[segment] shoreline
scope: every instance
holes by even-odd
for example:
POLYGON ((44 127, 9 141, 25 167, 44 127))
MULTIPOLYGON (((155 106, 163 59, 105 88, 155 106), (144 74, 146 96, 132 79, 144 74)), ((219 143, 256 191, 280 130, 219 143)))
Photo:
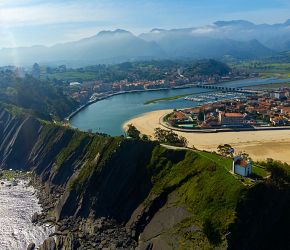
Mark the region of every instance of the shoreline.
POLYGON ((46 222, 34 223, 33 220, 35 214, 41 214, 43 210, 43 207, 39 199, 37 193, 40 191, 30 182, 32 181, 31 172, 25 172, 4 170, 0 179, 1 183, 0 188, 0 196, 2 199, 2 203, 0 207, 1 217, 1 224, 0 237, 2 240, 0 243, 0 249, 26 249, 34 244, 37 250, 55 229, 47 224, 46 222))
POLYGON ((194 129, 190 129, 174 127, 169 124, 165 121, 165 117, 169 114, 166 114, 159 118, 159 121, 160 125, 167 129, 177 132, 190 133, 217 133, 236 132, 257 131, 262 131, 289 130, 290 132, 290 126, 263 127, 254 126, 252 127, 240 127, 232 128, 228 127, 220 128, 203 128, 205 129, 200 128, 194 129))
POLYGON ((187 84, 189 85, 184 85, 179 87, 167 88, 152 89, 140 90, 122 91, 114 93, 109 94, 105 96, 98 98, 94 100, 89 101, 85 104, 81 106, 64 119, 64 120, 69 122, 72 118, 85 108, 95 103, 109 98, 115 96, 124 94, 137 93, 147 92, 156 91, 172 90, 179 89, 195 88, 196 84, 187 84))
MULTIPOLYGON (((218 145, 223 144, 229 144, 233 146, 237 152, 246 152, 255 160, 265 160, 268 158, 272 158, 290 164, 290 130, 256 130, 254 131, 244 131, 209 133, 190 133, 175 131, 178 135, 184 136, 188 141, 190 147, 193 146, 200 150, 213 151, 217 150, 218 145)), ((129 124, 133 124, 141 133, 153 137, 154 129, 158 127, 163 129, 163 127, 160 123, 160 118, 173 110, 168 109, 166 110, 161 110, 145 113, 144 114, 133 118, 123 124, 122 127, 124 131, 129 124)))
MULTIPOLYGON (((140 90, 122 91, 118 92, 109 94, 105 96, 98 98, 94 100, 89 101, 85 104, 81 106, 74 111, 70 114, 64 119, 65 121, 70 122, 71 119, 81 111, 92 104, 109 98, 115 96, 124 94, 135 93, 147 92, 156 91, 173 90, 180 89, 193 88, 199 85, 196 83, 190 83, 192 84, 181 85, 183 86, 178 86, 170 88, 149 89, 140 90)), ((254 80, 258 80, 258 79, 262 80, 264 79, 256 78, 244 78, 246 79, 230 80, 226 80, 221 82, 215 83, 217 85, 230 82, 249 81, 254 80)), ((272 79, 271 77, 263 80, 268 80, 272 79)), ((275 78, 273 78, 273 80, 278 80, 275 78)), ((271 83, 270 83, 268 84, 273 84, 271 83)))

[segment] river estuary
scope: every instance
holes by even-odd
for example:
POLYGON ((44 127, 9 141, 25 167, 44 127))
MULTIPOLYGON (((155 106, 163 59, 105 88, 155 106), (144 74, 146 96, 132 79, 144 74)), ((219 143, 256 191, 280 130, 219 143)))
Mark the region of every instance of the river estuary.
MULTIPOLYGON (((199 103, 181 98, 169 101, 163 101, 146 105, 143 103, 149 100, 180 95, 188 95, 193 96, 204 95, 205 89, 193 88, 185 89, 163 90, 158 91, 131 93, 114 96, 104 100, 95 103, 89 106, 77 114, 71 121, 72 126, 85 130, 91 129, 94 131, 106 133, 112 135, 119 135, 123 134, 122 127, 123 123, 133 117, 148 112, 161 109, 167 109, 191 107, 198 105, 199 103)), ((29 243, 33 242, 37 245, 41 244, 54 230, 47 225, 45 226, 32 225, 31 218, 35 212, 40 213, 41 209, 33 187, 27 187, 26 181, 20 180, 18 185, 14 186, 6 180, 0 186, 0 250, 17 249, 18 250, 26 249, 29 243)), ((285 81, 286 80, 270 79, 262 80, 261 79, 250 80, 231 82, 220 84, 221 86, 240 87, 251 86, 268 83, 276 83, 285 81)))
MULTIPOLYGON (((71 125, 84 131, 91 129, 95 132, 100 132, 109 134, 114 136, 123 134, 122 125, 124 123, 130 119, 141 114, 152 111, 166 109, 178 109, 200 105, 200 103, 181 98, 168 101, 162 101, 145 105, 144 102, 154 99, 183 95, 198 96, 205 92, 209 92, 213 90, 197 88, 187 88, 183 89, 177 89, 154 91, 144 92, 128 93, 114 96, 104 100, 95 103, 87 107, 74 116, 71 120, 71 125)), ((244 80, 219 84, 219 86, 232 87, 243 87, 282 82, 289 81, 289 79, 273 79, 258 79, 244 80)))
POLYGON ((53 229, 47 225, 45 226, 39 226, 31 224, 31 217, 36 212, 41 213, 41 207, 38 203, 38 200, 34 194, 35 192, 34 188, 26 185, 27 181, 20 180, 17 186, 10 185, 12 182, 0 180, 5 183, 0 185, 0 250, 26 250, 28 245, 33 241, 38 247, 53 231, 53 229))

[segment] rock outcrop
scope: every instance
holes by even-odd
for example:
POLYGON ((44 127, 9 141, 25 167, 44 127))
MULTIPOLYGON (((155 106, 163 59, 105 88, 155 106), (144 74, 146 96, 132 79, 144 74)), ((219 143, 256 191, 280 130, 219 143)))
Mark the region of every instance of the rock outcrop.
POLYGON ((7 169, 32 170, 34 174, 33 183, 40 190, 38 194, 44 209, 44 215, 35 214, 32 218, 33 224, 42 221, 48 221, 56 223, 56 231, 54 235, 57 239, 54 245, 52 238, 44 242, 42 249, 70 249, 67 245, 74 246, 82 244, 88 248, 97 246, 132 248, 136 246, 136 240, 131 236, 131 231, 122 226, 127 222, 138 205, 143 201, 150 191, 151 185, 150 177, 145 167, 149 160, 155 144, 135 141, 127 141, 122 138, 115 138, 85 133, 55 125, 45 124, 30 117, 16 117, 4 110, 0 110, 1 127, 0 134, 0 166, 7 169))
POLYGON ((27 248, 27 250, 34 250, 36 246, 35 243, 30 243, 27 248))

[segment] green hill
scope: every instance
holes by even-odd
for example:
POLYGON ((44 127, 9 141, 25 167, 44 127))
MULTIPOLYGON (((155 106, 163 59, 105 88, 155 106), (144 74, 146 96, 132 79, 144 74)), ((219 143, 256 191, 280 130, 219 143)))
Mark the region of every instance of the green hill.
POLYGON ((61 120, 78 107, 78 103, 73 100, 62 93, 62 90, 48 82, 39 80, 27 75, 23 78, 19 78, 13 72, 0 72, 0 103, 13 112, 22 113, 27 113, 39 118, 50 120, 54 119, 57 120, 61 120))

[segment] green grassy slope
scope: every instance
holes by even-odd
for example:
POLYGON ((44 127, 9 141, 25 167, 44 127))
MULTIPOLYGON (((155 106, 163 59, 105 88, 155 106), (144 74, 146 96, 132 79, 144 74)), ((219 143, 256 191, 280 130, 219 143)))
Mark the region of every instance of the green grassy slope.
POLYGON ((160 147, 156 147, 153 152, 152 158, 149 167, 152 172, 152 180, 153 186, 151 190, 151 195, 163 192, 173 187, 173 190, 177 192, 179 203, 187 206, 192 216, 187 218, 178 225, 175 230, 181 237, 181 246, 189 248, 199 245, 201 247, 209 247, 222 244, 225 239, 224 235, 227 233, 229 226, 235 221, 236 217, 235 209, 240 198, 243 194, 246 188, 240 181, 232 176, 228 171, 229 160, 222 158, 210 153, 187 151, 171 151, 160 147), (187 229, 194 225, 200 229, 189 233, 187 229))

